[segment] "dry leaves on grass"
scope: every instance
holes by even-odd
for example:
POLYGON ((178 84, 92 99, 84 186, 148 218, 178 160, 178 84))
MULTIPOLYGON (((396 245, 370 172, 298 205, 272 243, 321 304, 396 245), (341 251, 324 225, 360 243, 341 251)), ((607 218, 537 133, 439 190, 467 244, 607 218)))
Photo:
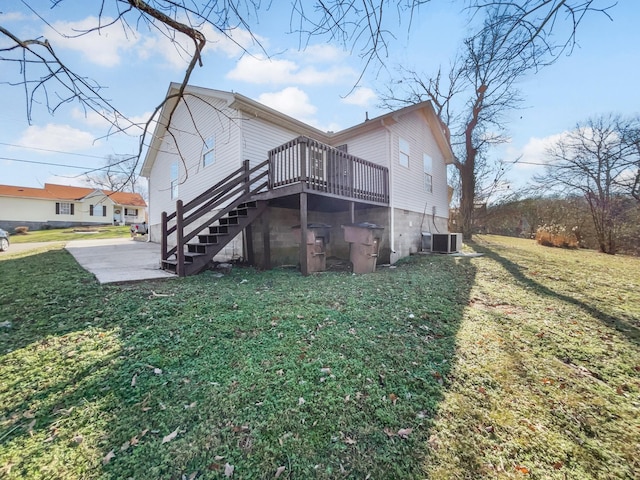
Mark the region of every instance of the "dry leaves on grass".
POLYGON ((286 467, 284 466, 280 466, 276 471, 274 477, 275 479, 279 478, 282 473, 286 470, 286 467))
POLYGON ((233 476, 235 468, 234 466, 228 463, 226 463, 225 466, 224 476, 229 478, 233 476))
POLYGON ((115 457, 115 455, 114 450, 111 450, 108 454, 103 457, 102 462, 103 465, 107 465, 110 461, 111 459, 115 457))
POLYGON ((179 427, 178 427, 171 433, 163 437, 162 444, 167 443, 175 439, 179 431, 179 427))

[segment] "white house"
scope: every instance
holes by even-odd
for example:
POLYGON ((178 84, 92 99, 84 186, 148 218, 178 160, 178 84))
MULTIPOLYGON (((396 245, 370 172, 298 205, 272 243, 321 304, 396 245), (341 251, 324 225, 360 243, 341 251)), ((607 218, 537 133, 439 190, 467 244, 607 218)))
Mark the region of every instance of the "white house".
POLYGON ((27 226, 33 230, 45 228, 62 228, 77 225, 124 223, 128 224, 141 223, 146 220, 146 202, 138 193, 118 192, 88 188, 45 183, 43 188, 35 188, 6 185, 0 185, 0 227, 11 230, 17 226, 27 226))
MULTIPOLYGON (((258 212, 248 215, 252 218, 231 233, 244 232, 215 253, 229 257, 241 257, 263 265, 305 262, 299 248, 300 233, 291 228, 298 224, 304 229, 308 223, 331 225, 325 247, 327 256, 349 257, 341 225, 368 221, 384 228, 379 255, 382 261, 393 262, 420 250, 422 232, 447 232, 449 198, 445 166, 454 158, 441 123, 430 102, 424 102, 383 115, 338 132, 324 132, 239 94, 191 86, 187 87, 184 98, 178 102, 175 96, 179 85, 172 83, 141 172, 149 181, 149 221, 152 241, 165 242, 166 257, 188 249, 187 254, 198 249, 187 244, 203 233, 220 234, 222 229, 206 230, 211 225, 218 225, 223 215, 245 215, 233 211, 234 206, 249 200, 260 203, 258 212), (244 195, 240 202, 223 185, 237 186, 244 195), (189 220, 194 212, 199 221, 189 220), (250 177, 250 183, 238 183, 250 177), (163 211, 169 217, 163 222, 163 211)), ((203 244, 214 238, 198 237, 203 244)))

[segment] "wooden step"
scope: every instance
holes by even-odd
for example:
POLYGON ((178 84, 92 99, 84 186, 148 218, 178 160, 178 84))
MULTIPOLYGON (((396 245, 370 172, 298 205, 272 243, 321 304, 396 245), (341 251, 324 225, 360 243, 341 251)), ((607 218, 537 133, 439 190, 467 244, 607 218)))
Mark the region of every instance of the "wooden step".
POLYGON ((218 239, 217 235, 205 234, 201 234, 197 235, 199 243, 202 244, 209 244, 213 245, 218 244, 218 239))
POLYGON ((208 227, 209 231, 210 234, 215 235, 225 235, 229 233, 228 230, 228 226, 224 225, 214 225, 216 226, 212 226, 208 227))
POLYGON ((231 225, 231 226, 240 224, 239 223, 239 221, 238 217, 224 217, 219 220, 219 224, 222 225, 231 225))

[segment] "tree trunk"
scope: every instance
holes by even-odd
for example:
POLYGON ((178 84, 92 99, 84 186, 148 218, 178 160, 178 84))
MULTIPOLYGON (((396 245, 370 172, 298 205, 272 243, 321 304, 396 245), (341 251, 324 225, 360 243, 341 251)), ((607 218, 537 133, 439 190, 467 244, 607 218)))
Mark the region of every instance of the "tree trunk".
POLYGON ((473 232, 473 221, 475 190, 475 178, 473 165, 476 163, 468 158, 466 163, 460 167, 461 187, 460 214, 460 221, 461 231, 464 240, 471 240, 473 232))

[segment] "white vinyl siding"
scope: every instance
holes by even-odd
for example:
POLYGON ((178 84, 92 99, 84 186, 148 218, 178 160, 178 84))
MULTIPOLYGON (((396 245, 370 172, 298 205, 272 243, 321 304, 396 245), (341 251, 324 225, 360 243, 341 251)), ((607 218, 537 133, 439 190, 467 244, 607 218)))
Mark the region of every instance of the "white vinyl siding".
POLYGON ((430 212, 435 207, 437 216, 447 218, 448 212, 447 174, 444 159, 431 130, 424 116, 418 112, 413 112, 399 118, 399 122, 390 127, 392 134, 391 145, 398 146, 391 161, 396 161, 400 154, 399 139, 403 137, 409 144, 411 152, 421 152, 429 156, 431 160, 432 192, 425 192, 425 182, 424 161, 411 161, 408 168, 393 168, 391 184, 393 203, 394 208, 417 212, 423 212, 426 204, 430 212))
POLYGON ((170 172, 170 185, 171 199, 177 199, 179 195, 179 167, 178 162, 173 162, 170 166, 171 171, 170 172))

